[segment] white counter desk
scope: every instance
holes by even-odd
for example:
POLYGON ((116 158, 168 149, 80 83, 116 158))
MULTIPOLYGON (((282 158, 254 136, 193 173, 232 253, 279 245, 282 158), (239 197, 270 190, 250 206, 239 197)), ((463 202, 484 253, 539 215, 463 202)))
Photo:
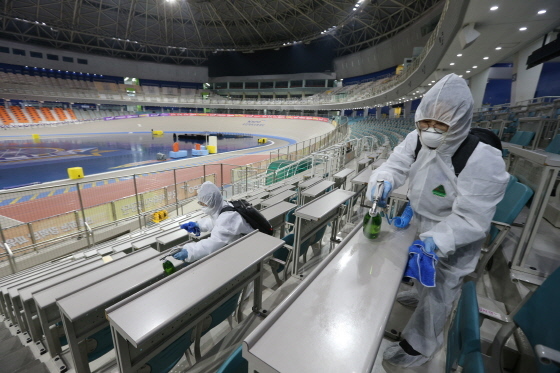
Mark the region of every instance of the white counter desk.
POLYGON ((292 273, 295 277, 300 275, 300 263, 299 261, 300 245, 313 236, 318 231, 332 221, 332 227, 331 240, 334 241, 338 230, 338 222, 341 217, 341 207, 349 200, 355 197, 354 192, 337 189, 323 195, 298 209, 293 213, 296 216, 293 261, 293 268, 292 273))
POLYGON ((288 190, 280 193, 263 201, 261 203, 263 207, 269 207, 282 201, 284 201, 294 196, 297 192, 293 190, 288 190))
POLYGON ((153 249, 149 248, 132 253, 123 257, 112 261, 75 277, 70 281, 63 281, 42 290, 34 293, 33 297, 43 332, 44 332, 48 350, 53 357, 61 352, 58 332, 57 328, 51 327, 62 319, 56 301, 79 290, 89 286, 128 268, 135 266, 147 260, 151 260, 162 255, 162 254, 153 249))
MULTIPOLYGON (((87 353, 83 350, 86 338, 110 326, 105 316, 105 309, 123 299, 137 292, 162 279, 165 275, 160 258, 164 257, 166 252, 129 268, 115 273, 111 276, 97 282, 73 294, 58 300, 57 302, 62 318, 70 352, 77 373, 90 373, 87 353)), ((188 264, 174 259, 169 255, 166 259, 170 261, 177 270, 188 264)))
POLYGON ((377 240, 369 240, 363 236, 361 224, 357 226, 345 240, 310 274, 295 291, 266 318, 243 342, 243 357, 249 361, 249 372, 270 373, 371 372, 408 258, 408 248, 413 241, 416 229, 413 225, 403 231, 383 223, 380 235, 377 240))
POLYGON ((280 228, 280 237, 284 237, 285 231, 284 227, 286 214, 298 205, 285 201, 283 201, 264 209, 260 211, 263 216, 268 220, 274 229, 280 228))
POLYGON ((120 372, 127 373, 141 368, 146 362, 155 357, 164 349, 194 327, 210 313, 233 296, 239 293, 247 283, 254 280, 254 310, 260 311, 262 291, 263 261, 285 243, 280 239, 255 231, 178 272, 107 309, 107 317, 111 326, 120 372))

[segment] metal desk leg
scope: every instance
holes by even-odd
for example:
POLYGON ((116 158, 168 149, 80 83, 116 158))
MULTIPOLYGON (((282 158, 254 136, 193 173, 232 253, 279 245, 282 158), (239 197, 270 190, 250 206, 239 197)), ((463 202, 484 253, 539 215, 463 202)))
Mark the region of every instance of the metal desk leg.
POLYGON ((262 290, 263 284, 262 286, 263 280, 263 262, 260 262, 257 266, 259 275, 255 278, 254 282, 253 307, 253 312, 260 312, 262 309, 262 290))
POLYGON ((112 326, 111 328, 111 332, 115 349, 117 361, 118 362, 119 372, 124 373, 128 373, 132 372, 132 368, 130 356, 128 349, 127 342, 112 326))
POLYGON ((302 219, 296 216, 295 227, 295 232, 293 252, 293 267, 292 276, 299 278, 299 259, 301 240, 301 235, 302 219))
POLYGON ((62 316, 64 328, 65 330, 72 359, 74 363, 76 373, 90 373, 89 362, 88 362, 86 341, 78 341, 74 328, 70 320, 67 319, 64 314, 62 316))

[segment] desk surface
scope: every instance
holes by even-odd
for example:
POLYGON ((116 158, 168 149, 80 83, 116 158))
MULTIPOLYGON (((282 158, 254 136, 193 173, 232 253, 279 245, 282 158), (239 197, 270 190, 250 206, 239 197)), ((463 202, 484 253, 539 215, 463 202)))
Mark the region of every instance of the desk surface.
POLYGON ((295 195, 297 191, 290 190, 288 190, 283 192, 272 197, 262 201, 261 205, 264 207, 268 207, 280 202, 295 195))
POLYGON ((278 203, 260 211, 261 214, 269 221, 274 219, 277 217, 286 213, 297 206, 296 204, 284 201, 278 203))
POLYGON ((320 177, 313 177, 305 181, 299 183, 298 186, 300 189, 304 189, 317 183, 324 179, 320 177))
POLYGON ((345 178, 355 171, 352 169, 346 168, 333 175, 334 178, 345 178))
POLYGON ((258 232, 256 232, 241 239, 197 263, 187 270, 180 272, 161 281, 139 294, 134 295, 107 310, 107 316, 111 324, 115 328, 132 344, 136 347, 156 333, 160 329, 175 321, 178 316, 201 302, 211 294, 223 287, 248 268, 260 262, 284 244, 283 240, 258 232))
POLYGON ((354 192, 338 189, 333 191, 318 198, 296 210, 294 215, 309 220, 317 220, 323 217, 333 210, 338 208, 342 204, 354 196, 354 192))
POLYGON ((314 197, 323 192, 335 184, 334 182, 326 180, 324 180, 302 191, 302 196, 310 197, 314 197))
POLYGON ((354 184, 368 184, 369 182, 370 177, 373 170, 366 168, 352 179, 351 182, 354 184))
POLYGON ((517 145, 509 143, 503 143, 503 147, 509 150, 513 154, 525 158, 538 164, 543 165, 554 167, 560 167, 560 155, 539 150, 533 150, 525 149, 517 145))
POLYGON ((23 288, 19 291, 22 302, 25 302, 31 299, 33 294, 49 287, 74 278, 93 269, 103 265, 104 264, 103 260, 100 258, 83 266, 76 268, 43 281, 23 288))
POLYGON ((125 269, 135 265, 150 258, 158 257, 162 254, 151 248, 149 248, 128 255, 124 257, 106 264, 72 279, 72 281, 65 281, 35 293, 33 295, 38 308, 44 308, 55 303, 56 300, 115 274, 125 269))
POLYGON ((369 240, 363 236, 360 224, 355 228, 350 236, 332 253, 325 260, 312 274, 245 339, 243 355, 247 360, 261 362, 280 372, 314 373, 319 372, 371 372, 408 258, 408 248, 414 239, 416 228, 412 226, 405 230, 397 230, 383 223, 380 235, 377 240, 369 240))
POLYGON ((295 189, 295 186, 290 184, 291 185, 286 185, 279 188, 275 189, 270 192, 270 195, 271 197, 279 194, 285 191, 291 190, 295 189))
MULTIPOLYGON (((58 301, 59 309, 72 321, 79 319, 93 310, 113 304, 122 297, 122 294, 130 293, 132 290, 147 286, 147 284, 154 281, 163 274, 162 261, 159 259, 166 254, 162 253, 159 255, 122 271, 118 272, 112 276, 99 281, 67 297, 63 298, 58 301)), ((176 267, 182 265, 181 261, 176 260, 171 257, 167 257, 176 267)))
POLYGON ((183 229, 179 229, 177 230, 158 237, 156 239, 157 242, 162 245, 166 245, 169 243, 179 239, 184 238, 186 241, 190 237, 187 231, 183 229))
POLYGON ((263 191, 255 194, 251 194, 251 195, 246 197, 246 200, 250 201, 251 200, 260 198, 264 198, 268 197, 269 193, 268 191, 263 191))

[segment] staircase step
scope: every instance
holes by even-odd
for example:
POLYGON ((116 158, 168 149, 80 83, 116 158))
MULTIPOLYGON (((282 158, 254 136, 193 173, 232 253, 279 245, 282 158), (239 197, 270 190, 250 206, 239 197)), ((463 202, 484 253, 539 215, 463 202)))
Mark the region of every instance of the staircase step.
POLYGON ((22 368, 31 363, 36 359, 30 349, 25 347, 7 355, 3 355, 0 361, 0 373, 13 373, 17 370, 22 368))
POLYGON ((0 328, 0 342, 1 342, 12 337, 12 335, 9 329, 5 328, 0 328))
POLYGON ((38 360, 33 360, 33 361, 15 371, 14 373, 49 373, 49 370, 45 364, 38 360))
POLYGON ((18 337, 14 336, 12 336, 2 341, 0 345, 0 359, 3 359, 6 355, 11 353, 16 350, 25 348, 26 347, 21 344, 21 342, 18 337))

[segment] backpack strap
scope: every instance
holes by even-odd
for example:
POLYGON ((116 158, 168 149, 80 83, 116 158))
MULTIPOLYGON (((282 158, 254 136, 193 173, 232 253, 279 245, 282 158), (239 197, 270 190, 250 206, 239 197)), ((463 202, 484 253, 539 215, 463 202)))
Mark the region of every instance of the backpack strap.
MULTIPOLYGON (((480 141, 477 136, 469 133, 467 137, 461 144, 452 157, 452 164, 454 168, 456 176, 458 176, 465 166, 468 160, 480 141)), ((418 137, 417 144, 414 155, 415 161, 422 146, 419 136, 418 137)))
POLYGON ((478 144, 480 140, 477 136, 469 133, 467 137, 461 144, 452 157, 452 162, 456 175, 458 176, 462 170, 463 170, 471 155, 474 151, 478 144))
POLYGON ((220 214, 224 212, 231 211, 237 211, 234 207, 228 206, 224 207, 220 212, 220 214))

